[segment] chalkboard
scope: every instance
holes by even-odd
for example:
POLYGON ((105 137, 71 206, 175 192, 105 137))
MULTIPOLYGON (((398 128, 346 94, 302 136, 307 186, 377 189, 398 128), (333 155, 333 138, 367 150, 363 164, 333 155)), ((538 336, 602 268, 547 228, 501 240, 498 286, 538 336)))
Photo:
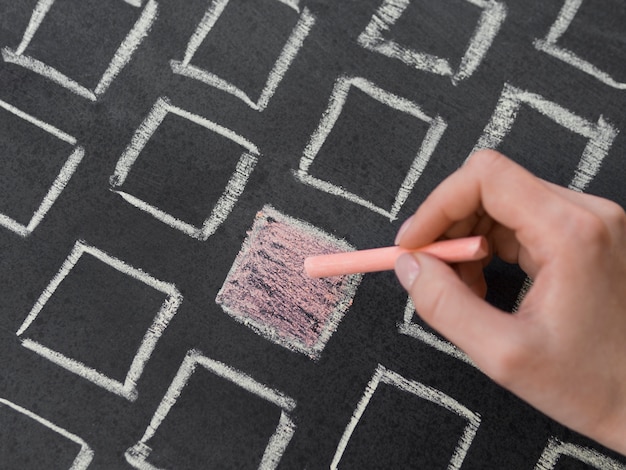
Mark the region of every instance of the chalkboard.
MULTIPOLYGON (((625 458, 550 420, 484 376, 466 355, 421 322, 392 272, 311 281, 300 270, 304 254, 390 245, 399 226, 446 176, 459 167, 476 147, 495 147, 545 179, 626 205, 626 3, 613 0, 0 0, 0 467, 9 469, 226 468, 392 468, 503 469, 626 468, 625 458)), ((518 268, 495 261, 487 270, 490 303, 512 312, 530 283, 518 268)))

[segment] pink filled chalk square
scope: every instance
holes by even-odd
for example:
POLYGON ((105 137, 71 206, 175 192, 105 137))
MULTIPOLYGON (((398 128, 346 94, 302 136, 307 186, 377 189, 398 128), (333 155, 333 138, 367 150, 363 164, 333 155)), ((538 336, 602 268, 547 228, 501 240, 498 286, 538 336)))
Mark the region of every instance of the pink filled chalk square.
POLYGON ((303 221, 284 215, 267 204, 258 214, 215 300, 225 312, 260 335, 292 351, 303 353, 316 361, 351 304, 362 275, 340 276, 316 279, 308 277, 304 270, 304 260, 307 256, 354 250, 352 246, 303 221))

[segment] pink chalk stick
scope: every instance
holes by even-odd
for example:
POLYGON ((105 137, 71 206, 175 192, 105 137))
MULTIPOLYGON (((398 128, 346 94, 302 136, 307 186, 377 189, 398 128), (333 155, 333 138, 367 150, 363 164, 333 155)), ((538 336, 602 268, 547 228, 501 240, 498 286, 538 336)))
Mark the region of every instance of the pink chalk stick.
POLYGON ((484 236, 475 236, 473 237, 453 239, 433 243, 420 248, 410 250, 396 246, 323 255, 309 257, 305 259, 304 265, 306 273, 312 278, 328 277, 349 274, 392 270, 398 257, 402 254, 420 252, 427 253, 449 263, 454 263, 480 260, 488 254, 488 243, 484 236))

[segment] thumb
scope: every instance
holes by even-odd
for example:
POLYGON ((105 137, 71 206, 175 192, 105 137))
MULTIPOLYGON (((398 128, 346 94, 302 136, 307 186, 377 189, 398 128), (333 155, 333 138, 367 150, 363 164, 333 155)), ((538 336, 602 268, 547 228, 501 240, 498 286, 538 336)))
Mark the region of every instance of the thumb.
POLYGON ((505 349, 507 340, 515 331, 514 318, 495 308, 476 295, 456 274, 451 267, 434 257, 423 253, 401 255, 396 262, 395 269, 399 281, 412 297, 417 313, 432 327, 468 354, 479 367, 487 360, 505 349))

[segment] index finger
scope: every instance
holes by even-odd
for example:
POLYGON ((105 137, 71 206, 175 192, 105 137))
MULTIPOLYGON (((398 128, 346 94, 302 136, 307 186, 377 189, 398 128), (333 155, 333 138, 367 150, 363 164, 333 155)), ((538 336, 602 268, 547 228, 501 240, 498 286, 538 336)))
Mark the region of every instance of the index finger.
POLYGON ((557 194, 543 181, 501 154, 492 150, 482 150, 473 155, 470 161, 446 179, 435 189, 418 209, 398 241, 401 247, 416 248, 431 242, 440 236, 453 224, 471 217, 482 210, 489 214, 495 221, 512 230, 520 243, 528 248, 542 252, 537 254, 541 259, 552 255, 551 250, 559 241, 555 234, 561 230, 571 202, 557 194))

